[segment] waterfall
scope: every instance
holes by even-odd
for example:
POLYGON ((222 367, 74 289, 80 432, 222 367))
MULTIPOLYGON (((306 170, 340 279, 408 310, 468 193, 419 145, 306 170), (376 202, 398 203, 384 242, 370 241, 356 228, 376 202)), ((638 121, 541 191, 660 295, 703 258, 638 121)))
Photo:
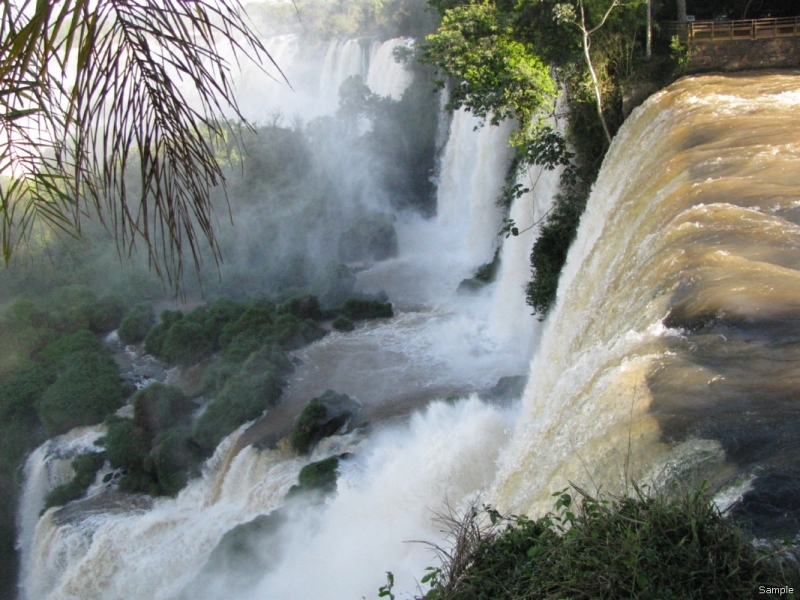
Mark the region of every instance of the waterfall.
POLYGON ((606 158, 560 281, 557 303, 546 323, 541 345, 531 363, 529 383, 513 441, 504 455, 494 495, 503 507, 536 514, 551 508, 551 494, 574 483, 590 490, 621 491, 631 480, 657 485, 679 475, 687 485, 703 479, 724 494, 726 488, 768 471, 790 472, 796 468, 797 444, 788 432, 796 424, 797 410, 793 397, 799 355, 796 350, 800 235, 796 213, 799 179, 794 165, 800 151, 796 141, 800 83, 795 75, 689 77, 660 92, 633 113, 617 135, 606 158))
POLYGON ((405 48, 410 49, 413 45, 413 40, 409 38, 395 38, 384 42, 375 42, 371 45, 369 70, 366 82, 372 92, 382 96, 388 96, 395 100, 399 100, 412 79, 411 73, 400 63, 395 60, 395 51, 399 48, 405 48))
MULTIPOLYGON (((358 274, 361 292, 388 291, 398 310, 394 319, 364 325, 351 334, 335 333, 303 350, 284 403, 304 403, 323 385, 357 396, 373 426, 325 439, 309 457, 237 444, 248 424, 224 440, 199 477, 174 498, 147 499, 105 491, 36 517, 46 489, 56 483, 43 466, 53 447, 37 450, 28 460, 20 544, 25 562, 23 591, 27 600, 191 598, 195 600, 374 597, 388 570, 395 574, 396 595, 411 595, 435 556, 419 540, 447 544, 432 516, 449 504, 456 512, 477 501, 535 515, 551 508, 552 494, 573 482, 589 490, 621 491, 629 481, 659 484, 677 477, 689 482, 706 479, 721 496, 757 492, 766 473, 796 473, 800 447, 796 432, 800 310, 800 176, 797 171, 800 84, 796 75, 688 77, 654 96, 627 120, 607 155, 561 279, 556 304, 540 331, 522 299, 534 229, 507 239, 496 238, 503 212, 495 204, 508 165, 507 126, 478 128, 469 113, 455 112, 441 161, 437 217, 398 214, 399 257, 365 266, 358 274), (310 507, 285 496, 307 463, 343 454, 336 494, 310 507), (214 565, 214 552, 227 532, 280 509, 282 521, 261 537, 243 564, 214 565), (527 372, 530 378, 522 400, 504 407, 477 398, 502 375, 527 372), (498 280, 473 294, 457 295, 458 282, 491 258, 500 242, 502 263, 498 280), (259 566, 239 581, 237 573, 249 562, 259 566)), ((511 216, 522 230, 540 220, 550 205, 559 173, 532 169, 521 182, 532 189, 515 203, 511 216)), ((342 75, 364 56, 362 45, 339 43, 325 48, 329 69, 342 75)))

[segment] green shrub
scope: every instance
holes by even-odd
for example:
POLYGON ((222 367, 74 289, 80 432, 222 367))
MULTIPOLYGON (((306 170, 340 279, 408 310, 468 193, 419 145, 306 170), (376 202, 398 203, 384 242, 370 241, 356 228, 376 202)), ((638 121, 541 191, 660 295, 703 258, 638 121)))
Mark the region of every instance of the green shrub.
POLYGON ((118 295, 113 294, 100 297, 96 302, 89 307, 89 329, 94 332, 99 333, 106 333, 118 328, 125 313, 126 308, 124 300, 118 295))
POLYGON ((192 434, 195 441, 206 451, 212 451, 222 439, 244 423, 257 418, 269 407, 274 406, 279 401, 284 383, 283 377, 278 368, 270 367, 260 373, 249 373, 244 370, 229 379, 216 399, 211 401, 194 425, 192 434))
POLYGON ((526 301, 539 316, 543 320, 551 305, 555 301, 561 270, 566 261, 568 250, 576 236, 581 217, 585 207, 586 197, 577 192, 570 194, 558 194, 554 207, 541 228, 540 234, 534 244, 531 255, 532 277, 526 288, 526 301))
POLYGON ((185 426, 178 426, 164 433, 150 452, 149 458, 149 465, 158 483, 160 494, 174 496, 187 484, 190 475, 197 474, 202 457, 197 446, 192 442, 190 429, 185 426))
POLYGON ((101 422, 106 416, 116 410, 122 404, 122 387, 116 365, 108 354, 83 352, 71 355, 67 364, 61 368, 54 383, 49 386, 42 394, 37 409, 38 414, 48 436, 58 435, 78 426, 101 422))
POLYGON ((392 304, 387 302, 386 303, 375 300, 370 300, 350 298, 340 307, 339 312, 345 317, 354 321, 361 320, 379 318, 389 318, 393 317, 393 311, 392 304))
POLYGON ((38 306, 35 302, 25 299, 15 299, 6 310, 4 315, 6 320, 11 323, 16 325, 29 326, 36 328, 44 328, 49 326, 49 318, 47 312, 38 306))
POLYGON ((195 364, 210 355, 214 343, 209 337, 203 326, 186 318, 184 318, 171 326, 164 335, 159 357, 169 363, 186 366, 195 364))
POLYGON ((107 433, 105 437, 104 444, 107 459, 112 467, 133 470, 141 470, 150 449, 149 444, 143 432, 135 427, 133 420, 129 419, 112 419, 108 426, 107 433))
POLYGON ((62 506, 83 496, 88 488, 95 480, 97 471, 105 464, 105 454, 96 452, 86 452, 77 456, 71 463, 75 475, 72 480, 56 487, 49 492, 45 498, 43 511, 53 506, 62 506))
POLYGON ((293 298, 282 305, 278 309, 278 313, 290 314, 299 319, 322 320, 323 314, 319 300, 315 295, 306 295, 299 297, 293 298))
POLYGON ((425 597, 431 600, 487 598, 497 599, 568 598, 662 598, 689 599, 754 597, 759 585, 776 584, 795 586, 800 584, 800 573, 796 563, 779 563, 758 552, 735 527, 725 521, 715 506, 698 491, 676 500, 646 497, 640 493, 632 498, 598 499, 583 495, 579 506, 574 505, 571 495, 564 491, 556 504, 557 511, 535 521, 522 516, 503 517, 489 507, 486 514, 493 525, 481 526, 481 514, 475 508, 462 519, 450 520, 455 548, 441 568, 431 570, 422 581, 432 582, 432 589, 425 597))
POLYGON ((225 326, 236 321, 246 309, 241 305, 228 298, 219 298, 209 305, 205 313, 205 319, 203 323, 207 335, 212 344, 214 350, 220 349, 220 336, 225 326))
POLYGON ((189 417, 195 408, 194 404, 188 400, 179 388, 161 383, 155 382, 136 392, 131 401, 134 411, 134 424, 136 428, 143 431, 148 439, 153 438, 157 433, 174 427, 189 417))
POLYGON ((272 324, 271 312, 267 307, 256 305, 246 309, 237 320, 224 326, 219 338, 219 343, 222 348, 227 347, 235 337, 245 332, 256 335, 267 327, 272 324))
POLYGON ((179 311, 172 311, 166 310, 162 312, 159 323, 150 330, 144 340, 144 347, 146 352, 157 357, 161 357, 164 342, 168 332, 174 324, 183 319, 183 313, 179 311))
POLYGON ((39 357, 47 364, 56 368, 62 368, 68 366, 73 360, 75 356, 83 354, 107 354, 107 350, 103 346, 92 333, 87 330, 81 330, 76 332, 64 335, 49 344, 40 352, 39 357))
POLYGON ((118 334, 121 341, 125 344, 134 344, 143 341, 154 324, 155 319, 152 305, 146 304, 135 306, 121 321, 118 328, 118 334))
POLYGON ((55 379, 55 374, 50 370, 38 364, 31 363, 6 376, 0 383, 0 421, 7 423, 12 422, 34 424, 38 424, 38 416, 36 408, 42 393, 55 379))

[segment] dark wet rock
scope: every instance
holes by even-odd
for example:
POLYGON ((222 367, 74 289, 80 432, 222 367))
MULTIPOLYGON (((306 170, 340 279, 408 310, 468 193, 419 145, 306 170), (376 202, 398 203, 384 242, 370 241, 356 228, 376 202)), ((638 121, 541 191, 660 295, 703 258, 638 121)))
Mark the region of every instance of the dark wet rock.
POLYGON ((379 261, 398 256, 398 239, 393 223, 395 219, 393 215, 379 214, 360 219, 339 237, 338 250, 339 260, 345 263, 363 261, 379 261))
POLYGON ((527 376, 505 376, 500 378, 495 386, 479 393, 479 397, 483 400, 491 402, 506 402, 521 398, 527 382, 527 376))

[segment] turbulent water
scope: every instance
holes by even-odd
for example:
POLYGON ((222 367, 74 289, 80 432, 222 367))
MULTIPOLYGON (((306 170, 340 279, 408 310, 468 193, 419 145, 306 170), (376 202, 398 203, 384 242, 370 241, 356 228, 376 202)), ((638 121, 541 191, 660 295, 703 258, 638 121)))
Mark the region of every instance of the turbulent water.
MULTIPOLYGON (((800 77, 786 74, 690 77, 661 92, 635 111, 618 135, 605 161, 561 281, 557 305, 540 331, 522 299, 534 229, 502 241, 499 280, 474 295, 456 295, 457 283, 494 254, 501 215, 494 202, 506 167, 505 129, 475 129, 468 114, 454 114, 439 174, 438 217, 427 220, 406 215, 397 219, 400 255, 358 275, 364 291, 386 290, 396 303, 398 317, 346 334, 333 334, 303 352, 304 363, 287 391, 287 403, 298 403, 328 386, 355 396, 372 412, 373 426, 328 439, 306 459, 238 443, 246 426, 224 441, 199 478, 175 498, 143 502, 103 494, 36 518, 44 494, 64 470, 48 459, 77 439, 88 444, 99 432, 77 432, 37 450, 28 461, 21 539, 25 564, 24 595, 30 599, 374 598, 388 570, 396 575, 395 594, 414 593, 426 566, 436 562, 427 546, 410 540, 446 541, 433 516, 448 505, 458 510, 474 499, 537 515, 552 506, 550 494, 574 482, 590 489, 620 490, 627 481, 708 480, 728 502, 798 485, 800 469, 796 403, 800 289, 800 175, 797 171, 800 77), (307 462, 345 453, 336 495, 313 507, 283 500, 307 462), (245 556, 223 559, 211 554, 226 532, 281 507, 281 521, 254 538, 245 556), (527 372, 530 379, 522 401, 505 407, 485 403, 466 391, 488 387, 500 376, 527 372), (458 402, 436 399, 460 390, 458 402), (406 418, 386 420, 394 409, 406 418)), ((511 216, 522 229, 542 218, 556 190, 557 173, 534 171, 525 180, 537 184, 514 205, 511 216)), ((366 47, 342 42, 328 49, 330 68, 344 78, 366 47)), ((788 520, 758 521, 741 501, 732 509, 762 527, 792 528, 792 506, 781 512, 788 520)))
POLYGON ((685 481, 706 479, 713 489, 753 489, 735 510, 761 529, 798 529, 799 441, 796 435, 800 407, 797 397, 800 321, 800 172, 797 167, 800 150, 800 78, 794 73, 690 77, 653 96, 626 121, 606 158, 560 282, 557 305, 548 321, 542 344, 531 365, 530 382, 511 447, 506 451, 495 494, 505 507, 537 513, 551 506, 549 494, 574 482, 590 489, 620 490, 630 479, 658 484, 677 474, 685 481))

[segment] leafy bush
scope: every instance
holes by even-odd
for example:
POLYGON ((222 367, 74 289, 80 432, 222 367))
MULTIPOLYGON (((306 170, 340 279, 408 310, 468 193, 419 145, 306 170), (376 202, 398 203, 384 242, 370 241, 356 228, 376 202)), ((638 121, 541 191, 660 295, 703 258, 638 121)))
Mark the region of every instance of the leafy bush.
POLYGON ((432 588, 425 597, 430 600, 488 598, 496 599, 571 598, 751 598, 760 584, 800 585, 800 571, 795 563, 778 563, 756 550, 735 527, 726 522, 715 507, 698 491, 675 500, 647 497, 638 490, 634 498, 597 499, 581 493, 580 505, 576 506, 567 490, 557 495, 556 512, 534 521, 523 516, 503 517, 488 506, 485 514, 492 525, 481 525, 481 513, 474 508, 462 519, 447 519, 454 539, 454 549, 441 568, 432 569, 421 581, 432 583, 432 588))
POLYGON ((63 352, 65 346, 80 347, 84 342, 79 334, 73 334, 72 344, 59 344, 63 339, 48 346, 47 350, 56 343, 59 347, 55 351, 45 353, 57 361, 59 369, 55 381, 42 393, 37 409, 38 415, 48 436, 58 435, 78 426, 101 422, 109 414, 118 408, 122 401, 122 387, 116 365, 106 350, 96 351, 79 351, 69 354, 63 352))
POLYGON ((159 357, 169 363, 186 366, 192 365, 207 357, 212 351, 213 343, 202 325, 191 321, 188 317, 180 320, 170 327, 164 336, 159 357))
POLYGON ((96 452, 85 452, 74 458, 71 464, 75 475, 72 480, 53 489, 46 495, 43 511, 53 506, 62 506, 83 496, 89 486, 94 482, 97 471, 105 464, 105 454, 96 452))
POLYGON ((272 319, 269 308, 257 305, 250 307, 235 321, 226 325, 220 334, 219 343, 222 348, 226 348, 232 341, 237 336, 245 332, 256 336, 272 323, 272 319))
POLYGON ((146 465, 154 476, 159 486, 159 494, 174 496, 185 486, 191 474, 196 474, 202 457, 198 448, 191 438, 191 430, 185 426, 180 426, 169 430, 162 436, 149 454, 146 465))
POLYGON ((118 328, 118 334, 121 341, 125 344, 134 344, 143 341, 151 328, 154 324, 155 318, 152 305, 148 304, 140 304, 133 308, 121 321, 118 328))
POLYGON ((55 375, 48 369, 36 363, 31 363, 10 374, 0 382, 0 421, 5 423, 12 422, 34 424, 38 424, 38 417, 36 409, 40 396, 44 391, 55 379, 55 375))
POLYGON ((339 312, 348 319, 355 320, 361 320, 379 318, 389 318, 393 317, 393 311, 392 304, 388 302, 384 303, 377 300, 370 300, 350 298, 339 308, 339 312))
POLYGON ((164 342, 167 334, 172 326, 179 321, 183 319, 183 313, 179 311, 172 311, 166 310, 161 313, 160 322, 149 331, 144 341, 144 347, 146 352, 157 357, 161 357, 164 342))
POLYGON ((323 314, 319 300, 315 295, 306 295, 299 297, 293 298, 278 308, 278 313, 289 314, 299 319, 304 319, 319 320, 323 318, 323 314))
POLYGON ((107 459, 112 467, 133 470, 141 470, 142 466, 150 448, 143 431, 136 428, 133 419, 111 419, 104 441, 107 459))
POLYGON ((566 261, 568 250, 576 235, 585 206, 587 196, 577 192, 557 195, 553 209, 542 226, 531 253, 532 279, 526 287, 526 301, 542 321, 556 297, 561 270, 566 261))
POLYGON ((188 400, 179 388, 161 383, 156 382, 138 391, 133 397, 131 401, 134 411, 134 416, 133 420, 136 427, 144 432, 148 438, 153 438, 157 433, 174 427, 189 417, 194 409, 194 404, 188 400))
POLYGON ((192 432, 194 440, 206 451, 212 451, 222 439, 244 423, 258 417, 268 408, 277 404, 281 396, 284 380, 280 370, 274 367, 269 367, 259 373, 250 373, 244 370, 228 379, 218 397, 209 403, 205 410, 195 423, 192 432))

